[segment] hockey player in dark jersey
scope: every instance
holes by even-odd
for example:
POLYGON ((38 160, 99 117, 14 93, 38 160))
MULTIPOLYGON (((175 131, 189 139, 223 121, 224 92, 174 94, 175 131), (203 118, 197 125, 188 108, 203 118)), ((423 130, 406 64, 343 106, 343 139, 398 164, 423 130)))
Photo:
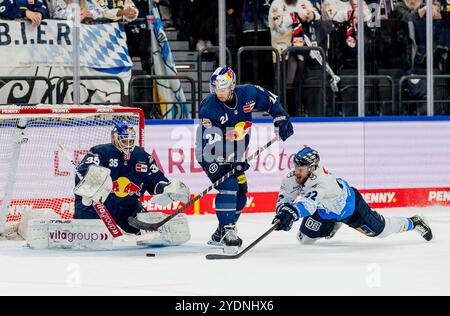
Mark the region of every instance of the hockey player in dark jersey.
POLYGON ((235 167, 238 172, 217 187, 218 194, 215 200, 215 207, 219 225, 208 243, 214 245, 223 245, 225 251, 235 252, 242 244, 242 240, 237 236, 236 223, 246 203, 247 183, 245 172, 249 167, 243 158, 245 151, 249 145, 252 122, 252 111, 255 110, 268 112, 274 119, 276 132, 283 142, 293 134, 293 127, 286 112, 281 105, 277 96, 265 89, 254 85, 236 85, 236 75, 230 67, 220 67, 213 74, 210 81, 210 94, 202 101, 199 114, 202 121, 197 133, 196 158, 213 184, 215 182, 235 167))
POLYGON ((82 161, 77 170, 85 177, 81 181, 77 176, 76 180, 75 197, 75 219, 95 219, 99 218, 92 205, 93 201, 97 202, 102 201, 108 209, 118 226, 128 233, 138 234, 139 230, 130 226, 127 221, 128 217, 134 217, 145 210, 139 200, 146 191, 150 194, 156 194, 151 201, 164 206, 172 202, 179 201, 186 203, 189 198, 189 188, 178 180, 169 181, 158 168, 153 158, 143 148, 136 146, 136 133, 133 127, 129 126, 124 122, 118 122, 112 131, 112 142, 107 144, 99 145, 92 148, 82 161))

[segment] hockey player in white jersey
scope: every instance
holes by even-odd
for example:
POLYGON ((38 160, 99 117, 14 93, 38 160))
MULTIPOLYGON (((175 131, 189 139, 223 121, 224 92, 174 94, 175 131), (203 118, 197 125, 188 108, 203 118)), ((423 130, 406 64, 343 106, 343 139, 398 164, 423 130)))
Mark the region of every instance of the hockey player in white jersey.
POLYGON ((421 216, 417 215, 410 218, 404 217, 385 217, 371 209, 357 189, 352 187, 344 180, 334 176, 324 168, 319 166, 320 158, 317 151, 309 147, 305 147, 294 156, 295 170, 287 173, 283 179, 277 204, 275 220, 281 221, 276 230, 283 230, 288 231, 292 228, 293 222, 303 218, 298 235, 299 241, 303 244, 312 244, 321 238, 332 238, 342 224, 346 224, 367 236, 383 238, 392 234, 415 230, 426 240, 430 241, 433 237, 431 228, 421 216))

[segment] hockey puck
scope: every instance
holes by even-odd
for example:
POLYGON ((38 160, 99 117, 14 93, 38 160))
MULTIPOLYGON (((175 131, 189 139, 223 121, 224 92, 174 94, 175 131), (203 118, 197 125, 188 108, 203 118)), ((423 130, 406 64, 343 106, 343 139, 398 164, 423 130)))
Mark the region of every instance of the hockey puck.
POLYGON ((146 257, 155 257, 156 256, 155 253, 148 253, 147 252, 146 257))

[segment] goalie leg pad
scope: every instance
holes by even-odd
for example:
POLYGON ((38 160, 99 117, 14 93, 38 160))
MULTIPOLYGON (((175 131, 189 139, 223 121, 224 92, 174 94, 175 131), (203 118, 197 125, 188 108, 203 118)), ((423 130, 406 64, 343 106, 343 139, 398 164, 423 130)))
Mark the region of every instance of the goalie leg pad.
POLYGON ((113 238, 108 231, 101 220, 58 220, 34 219, 29 222, 28 229, 28 235, 27 242, 29 247, 33 249, 64 249, 87 250, 111 250, 113 247, 113 238))
MULTIPOLYGON (((159 236, 153 236, 150 240, 146 241, 142 241, 138 242, 138 245, 156 246, 172 246, 184 244, 190 240, 191 236, 188 223, 187 218, 185 214, 179 214, 158 229, 159 236)), ((159 222, 163 220, 168 216, 161 212, 148 212, 146 213, 139 213, 137 216, 138 219, 144 222, 151 223, 155 223, 159 222)), ((142 231, 142 235, 146 233, 142 231)))

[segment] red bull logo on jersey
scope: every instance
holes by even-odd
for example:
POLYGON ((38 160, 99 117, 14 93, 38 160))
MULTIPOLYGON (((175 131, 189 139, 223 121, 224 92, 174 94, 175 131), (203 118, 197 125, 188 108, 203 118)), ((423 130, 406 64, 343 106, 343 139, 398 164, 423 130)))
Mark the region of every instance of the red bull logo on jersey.
POLYGON ((133 195, 140 197, 141 195, 141 187, 130 181, 128 178, 124 177, 120 177, 115 181, 113 183, 113 187, 112 191, 117 197, 124 198, 128 196, 135 196, 133 195))
POLYGON ((230 139, 238 141, 243 140, 248 133, 249 133, 252 126, 252 122, 248 121, 244 122, 239 122, 239 123, 235 125, 234 129, 226 133, 226 139, 230 139))

